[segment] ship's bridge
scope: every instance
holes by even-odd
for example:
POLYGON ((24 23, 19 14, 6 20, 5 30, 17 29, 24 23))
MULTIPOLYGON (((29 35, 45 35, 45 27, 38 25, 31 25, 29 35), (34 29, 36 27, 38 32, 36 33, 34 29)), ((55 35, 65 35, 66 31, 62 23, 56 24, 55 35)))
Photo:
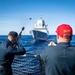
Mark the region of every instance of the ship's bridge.
POLYGON ((45 26, 45 22, 41 17, 38 21, 37 19, 37 23, 35 24, 35 28, 45 28, 46 24, 45 26))

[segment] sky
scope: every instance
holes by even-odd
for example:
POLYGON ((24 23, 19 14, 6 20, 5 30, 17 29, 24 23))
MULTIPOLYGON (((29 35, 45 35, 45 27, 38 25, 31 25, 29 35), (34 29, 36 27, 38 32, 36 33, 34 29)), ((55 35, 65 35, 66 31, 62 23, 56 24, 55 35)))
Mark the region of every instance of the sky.
POLYGON ((6 35, 11 31, 17 31, 18 33, 20 32, 22 27, 25 27, 25 30, 23 31, 23 35, 30 35, 29 31, 33 29, 34 25, 35 25, 37 20, 41 18, 45 20, 46 24, 48 24, 49 35, 50 33, 50 35, 54 34, 52 35, 56 34, 55 31, 57 27, 58 26, 63 23, 65 23, 71 25, 73 29, 73 34, 75 34, 75 0, 0 0, 0 35, 6 35), (32 18, 31 20, 28 18, 32 18))

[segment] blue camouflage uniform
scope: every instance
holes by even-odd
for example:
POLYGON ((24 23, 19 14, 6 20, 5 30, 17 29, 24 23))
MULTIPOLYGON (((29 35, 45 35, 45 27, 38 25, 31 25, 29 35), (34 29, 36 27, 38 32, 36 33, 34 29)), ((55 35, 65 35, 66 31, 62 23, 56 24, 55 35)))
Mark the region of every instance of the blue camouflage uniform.
POLYGON ((46 75, 75 75, 75 47, 71 46, 70 43, 58 43, 57 46, 50 46, 45 49, 40 55, 41 59, 45 62, 45 69, 46 75))
POLYGON ((14 58, 14 55, 22 55, 26 53, 24 48, 19 44, 17 49, 17 47, 13 47, 11 44, 11 43, 8 39, 6 40, 5 41, 1 43, 0 48, 0 75, 12 75, 12 72, 11 65, 14 58))

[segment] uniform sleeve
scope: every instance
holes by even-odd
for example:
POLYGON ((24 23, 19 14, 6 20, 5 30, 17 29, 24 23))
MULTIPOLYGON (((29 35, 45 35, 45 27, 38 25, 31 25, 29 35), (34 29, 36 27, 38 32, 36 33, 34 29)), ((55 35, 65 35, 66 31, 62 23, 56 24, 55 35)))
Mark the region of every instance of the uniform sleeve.
POLYGON ((26 53, 26 52, 23 46, 19 44, 18 47, 14 48, 16 47, 11 46, 11 45, 7 47, 8 54, 9 53, 15 55, 22 55, 26 53))
POLYGON ((46 53, 46 47, 40 55, 41 61, 42 59, 45 63, 46 60, 46 56, 47 58, 46 53))

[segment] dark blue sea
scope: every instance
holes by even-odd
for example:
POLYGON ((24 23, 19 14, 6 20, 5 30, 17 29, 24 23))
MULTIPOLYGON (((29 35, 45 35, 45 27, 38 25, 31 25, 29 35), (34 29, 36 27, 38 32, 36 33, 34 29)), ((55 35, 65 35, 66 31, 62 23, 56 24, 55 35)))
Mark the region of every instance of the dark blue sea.
MULTIPOLYGON (((56 36, 54 35, 50 35, 48 41, 43 42, 43 41, 34 42, 32 36, 30 35, 23 35, 19 41, 24 47, 26 49, 26 53, 30 55, 31 56, 15 56, 13 63, 12 62, 13 75, 42 75, 41 72, 40 68, 41 70, 40 61, 38 58, 32 56, 37 55, 39 55, 49 43, 51 41, 57 42, 56 41, 56 36)), ((7 40, 7 35, 3 35, 1 36, 0 37, 0 43, 4 41, 6 38, 7 40)), ((75 45, 75 34, 72 38, 71 45, 75 45)))

